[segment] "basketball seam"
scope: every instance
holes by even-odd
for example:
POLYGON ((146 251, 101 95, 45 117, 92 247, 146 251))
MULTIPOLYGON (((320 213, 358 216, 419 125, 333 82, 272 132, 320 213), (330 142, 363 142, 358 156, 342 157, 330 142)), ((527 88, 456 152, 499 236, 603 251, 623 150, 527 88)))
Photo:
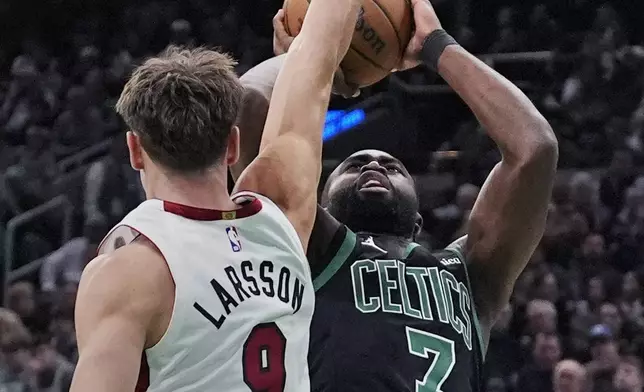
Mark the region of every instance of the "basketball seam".
POLYGON ((362 58, 374 66, 381 70, 386 71, 390 71, 385 68, 379 64, 354 47, 354 45, 350 45, 349 49, 351 49, 352 50, 362 58))
POLYGON ((389 13, 379 4, 378 0, 372 0, 373 3, 378 7, 381 12, 385 17, 392 28, 396 36, 401 54, 404 54, 405 50, 406 50, 406 46, 403 45, 401 37, 399 32, 394 24, 393 25, 392 19, 389 13))

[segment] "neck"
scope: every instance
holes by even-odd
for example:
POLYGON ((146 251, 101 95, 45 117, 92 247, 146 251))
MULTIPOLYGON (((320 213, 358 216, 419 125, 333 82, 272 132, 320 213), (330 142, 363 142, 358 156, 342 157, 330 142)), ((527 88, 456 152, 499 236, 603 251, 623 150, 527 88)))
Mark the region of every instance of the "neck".
POLYGON ((195 207, 210 209, 227 210, 235 209, 236 205, 231 200, 227 185, 227 175, 226 171, 219 168, 213 168, 201 175, 190 177, 161 173, 146 173, 146 195, 147 199, 158 199, 195 207))
POLYGON ((374 238, 378 246, 387 251, 390 257, 400 258, 404 257, 408 247, 413 241, 411 238, 407 238, 391 234, 388 234, 365 232, 356 233, 362 237, 366 237, 370 236, 374 238))
POLYGON ((383 243, 402 244, 406 245, 414 241, 411 237, 404 236, 388 233, 380 233, 365 231, 358 231, 357 234, 369 236, 376 237, 383 243))
POLYGON ((405 220, 398 220, 397 217, 386 214, 379 216, 374 214, 370 215, 364 213, 354 214, 347 212, 339 213, 329 208, 331 215, 344 224, 356 233, 365 233, 374 236, 383 237, 389 237, 406 240, 409 242, 413 240, 414 234, 414 226, 397 223, 392 224, 392 222, 401 222, 405 220))

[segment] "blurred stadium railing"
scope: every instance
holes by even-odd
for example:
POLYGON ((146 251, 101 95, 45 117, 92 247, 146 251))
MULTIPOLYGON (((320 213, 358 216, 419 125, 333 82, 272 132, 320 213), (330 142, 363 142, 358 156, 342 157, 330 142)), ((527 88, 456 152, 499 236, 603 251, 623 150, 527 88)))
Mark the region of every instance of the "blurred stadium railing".
POLYGON ((17 243, 17 231, 22 228, 32 223, 44 215, 52 211, 62 211, 64 219, 61 222, 61 242, 64 243, 72 238, 72 220, 74 211, 74 207, 66 196, 60 195, 39 206, 13 218, 8 223, 4 235, 4 251, 3 292, 4 305, 7 306, 7 291, 10 283, 21 278, 39 268, 40 261, 33 261, 22 267, 14 270, 15 251, 17 243))
POLYGON ((83 150, 75 154, 65 158, 58 162, 60 172, 65 173, 80 166, 90 163, 105 155, 108 151, 112 142, 112 139, 107 139, 83 150))

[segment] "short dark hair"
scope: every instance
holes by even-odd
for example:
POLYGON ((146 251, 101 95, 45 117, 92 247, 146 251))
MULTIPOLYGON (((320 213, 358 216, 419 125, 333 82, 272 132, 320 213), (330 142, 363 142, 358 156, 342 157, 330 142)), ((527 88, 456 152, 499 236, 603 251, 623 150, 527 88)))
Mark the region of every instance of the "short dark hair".
POLYGON ((141 145, 153 160, 171 171, 182 173, 200 172, 216 164, 226 149, 227 140, 234 125, 242 100, 243 88, 234 70, 236 63, 229 55, 215 50, 170 46, 157 57, 150 58, 134 70, 116 105, 116 110, 123 118, 128 127, 141 138, 141 145))

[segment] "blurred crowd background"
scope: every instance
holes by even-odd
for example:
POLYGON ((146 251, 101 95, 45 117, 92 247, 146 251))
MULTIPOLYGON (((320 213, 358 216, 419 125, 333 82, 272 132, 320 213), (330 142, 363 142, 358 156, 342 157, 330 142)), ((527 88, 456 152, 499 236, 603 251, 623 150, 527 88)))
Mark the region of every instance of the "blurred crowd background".
MULTIPOLYGON (((485 368, 487 392, 641 392, 644 385, 641 361, 644 351, 644 176, 640 169, 644 159, 644 29, 642 9, 637 1, 549 0, 435 0, 435 5, 447 29, 465 46, 522 87, 550 120, 560 141, 560 168, 543 241, 516 286, 513 298, 493 331, 485 368)), ((280 0, 94 1, 90 0, 0 2, 0 256, 3 287, 0 314, 0 392, 67 392, 77 356, 72 319, 76 288, 82 270, 106 231, 143 198, 137 175, 129 167, 121 122, 112 109, 130 69, 143 57, 157 53, 170 43, 222 46, 239 60, 239 74, 272 55, 270 20, 280 5, 280 0)), ((333 109, 361 108, 367 120, 329 141, 325 147, 326 169, 357 148, 380 147, 401 157, 416 177, 426 224, 421 241, 432 249, 444 246, 461 233, 482 182, 500 156, 470 113, 438 77, 423 68, 396 75, 365 90, 359 100, 332 101, 333 109)))

